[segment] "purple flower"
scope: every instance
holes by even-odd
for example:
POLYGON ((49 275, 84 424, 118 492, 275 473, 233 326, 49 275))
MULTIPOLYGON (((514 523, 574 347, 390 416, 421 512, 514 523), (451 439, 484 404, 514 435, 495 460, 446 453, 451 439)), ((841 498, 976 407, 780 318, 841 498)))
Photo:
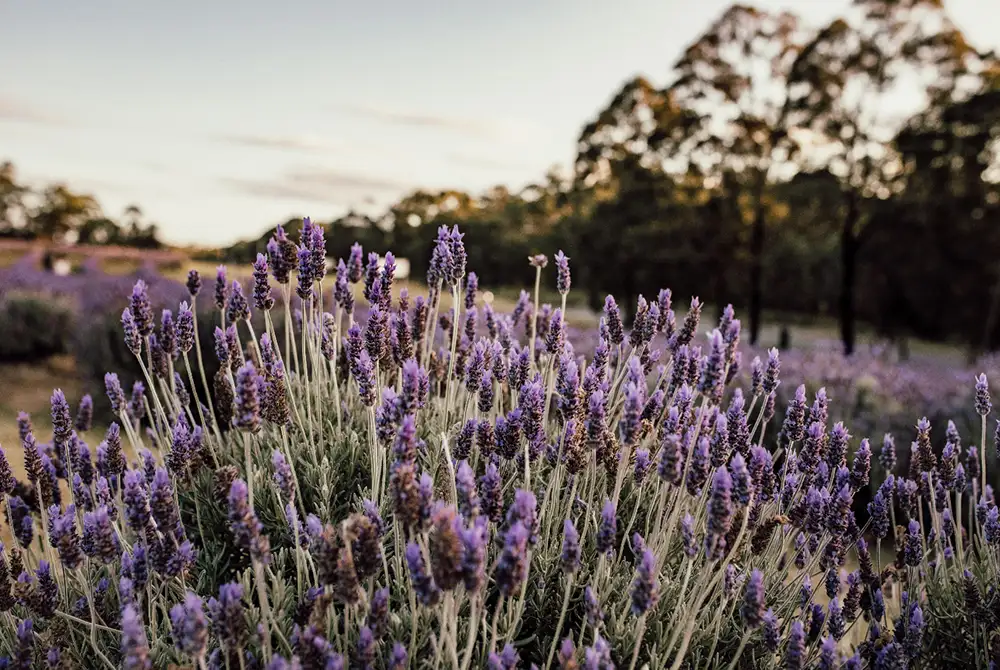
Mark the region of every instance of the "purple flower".
POLYGON ((158 342, 164 354, 172 358, 176 358, 178 351, 176 326, 175 325, 172 312, 170 310, 164 309, 161 314, 161 325, 158 334, 158 342))
POLYGON ((786 412, 780 438, 782 444, 786 445, 796 441, 802 440, 804 436, 806 405, 806 400, 805 385, 800 385, 796 390, 794 397, 789 403, 786 412))
POLYGON ((883 442, 879 457, 880 464, 887 473, 890 473, 894 468, 896 464, 896 456, 895 443, 892 435, 886 433, 883 438, 883 442))
POLYGON ((635 451, 634 458, 634 465, 633 478, 636 484, 642 484, 652 466, 651 458, 648 450, 642 448, 635 451))
POLYGON ((779 637, 778 620, 772 609, 768 609, 764 614, 762 618, 764 643, 766 648, 773 653, 777 651, 780 639, 779 637))
POLYGON ((659 587, 657 576, 656 556, 647 548, 643 553, 637 567, 636 576, 632 582, 631 601, 631 611, 636 617, 644 614, 657 604, 659 596, 659 587))
POLYGON ((915 602, 908 619, 904 643, 904 649, 908 657, 912 659, 919 657, 922 645, 924 628, 925 623, 922 610, 915 602))
POLYGON ((681 532, 684 548, 684 552, 689 558, 694 558, 698 551, 695 539, 694 526, 694 520, 690 513, 686 513, 681 522, 681 532))
POLYGON ((830 637, 826 637, 821 641, 820 656, 818 664, 818 670, 838 670, 839 664, 837 653, 837 645, 835 640, 830 637))
POLYGON ((502 485, 498 469, 494 463, 490 462, 487 466, 484 475, 479 478, 479 488, 482 501, 482 511, 493 523, 498 523, 503 517, 503 502, 502 485))
POLYGON ((479 512, 479 498, 476 487, 475 475, 467 461, 463 460, 458 463, 456 471, 455 478, 459 509, 463 517, 470 520, 477 516, 479 512))
POLYGON ((742 395, 734 395, 726 412, 727 428, 730 450, 741 453, 745 458, 750 454, 751 444, 750 429, 744 407, 745 403, 742 395))
POLYGON ((567 637, 562 640, 559 647, 558 656, 559 666, 560 670, 567 670, 577 667, 575 658, 576 654, 575 646, 571 637, 567 637))
POLYGON ((725 536, 729 531, 732 521, 733 512, 731 499, 732 487, 732 479, 727 468, 721 466, 715 473, 709 498, 706 543, 706 555, 711 561, 719 558, 724 552, 726 548, 725 536))
POLYGON ((227 273, 226 266, 221 265, 216 268, 216 278, 214 286, 214 299, 217 309, 221 310, 225 309, 227 298, 227 273))
POLYGON ((77 413, 75 418, 74 427, 78 433, 84 433, 91 429, 93 417, 93 402, 90 395, 84 395, 79 404, 77 413))
POLYGON ((175 502, 174 488, 168 473, 164 468, 156 467, 150 489, 150 508, 152 516, 160 531, 166 533, 175 533, 179 538, 183 533, 183 528, 180 521, 179 511, 175 502))
POLYGON ((744 622, 748 628, 757 628, 762 624, 765 612, 763 573, 759 569, 754 569, 746 583, 744 590, 744 596, 740 612, 744 622))
POLYGON ((506 643, 499 655, 495 652, 491 652, 487 659, 487 670, 516 670, 520 660, 519 655, 512 645, 508 643, 506 643))
POLYGON ((73 570, 80 566, 84 557, 81 547, 80 538, 77 533, 75 513, 75 505, 69 505, 64 513, 58 506, 54 505, 48 509, 49 521, 49 538, 51 545, 57 549, 61 561, 67 570, 73 570))
POLYGON ((364 254, 362 246, 358 243, 354 243, 350 250, 348 261, 346 265, 347 271, 346 277, 350 283, 355 284, 359 282, 362 278, 364 269, 363 264, 364 254))
POLYGON ((975 391, 975 408, 977 413, 982 417, 987 416, 990 412, 992 407, 990 397, 990 393, 987 379, 985 374, 981 374, 976 378, 975 391))
POLYGON ((466 278, 464 298, 464 306, 467 311, 472 310, 475 306, 475 301, 479 286, 477 273, 471 271, 466 278))
POLYGON ((261 427, 260 404, 260 386, 257 372, 252 362, 248 361, 237 370, 236 381, 235 410, 233 416, 233 426, 251 432, 257 432, 261 427))
POLYGON ((753 484, 743 456, 739 453, 735 453, 730 461, 729 468, 732 475, 733 483, 733 492, 737 501, 742 505, 747 505, 753 492, 753 484))
POLYGON ((193 298, 197 296, 201 289, 202 283, 200 275, 197 270, 192 269, 188 273, 186 281, 186 287, 190 296, 193 298))
POLYGON ((486 518, 482 517, 477 517, 468 528, 461 529, 460 536, 463 552, 461 571, 466 591, 470 593, 477 591, 486 581, 485 571, 488 530, 486 518))
POLYGON ((589 584, 584 591, 584 602, 586 619, 589 626, 596 629, 600 626, 604 618, 604 614, 595 594, 589 584))
POLYGON ((429 543, 432 573, 435 583, 445 591, 453 590, 462 580, 462 570, 463 548, 461 541, 462 526, 456 508, 450 505, 438 504, 432 515, 429 543))
POLYGON ((353 667, 359 670, 372 670, 374 666, 376 651, 376 639, 371 629, 366 626, 362 626, 359 635, 355 650, 353 661, 353 667))
POLYGON ((176 326, 176 331, 177 347, 181 353, 188 353, 194 347, 195 339, 195 330, 194 315, 187 302, 181 302, 179 308, 176 326))
POLYGON ((297 251, 297 280, 296 293, 303 302, 311 299, 315 279, 314 272, 313 256, 311 250, 305 246, 300 246, 297 251))
POLYGON ((777 387, 779 382, 780 362, 779 352, 775 347, 768 351, 768 359, 766 369, 764 375, 762 386, 763 393, 767 395, 774 391, 777 387))
POLYGON ((383 588, 376 591, 369 604, 369 611, 366 619, 365 624, 372 632, 375 639, 380 639, 384 638, 388 631, 389 623, 389 588, 383 588))
POLYGON ((123 667, 127 670, 145 670, 151 667, 148 644, 142 620, 134 605, 130 603, 125 605, 122 611, 121 621, 122 639, 121 648, 123 656, 123 667))
POLYGON ((855 455, 851 472, 851 484, 856 490, 868 484, 871 464, 871 450, 868 438, 862 440, 855 455))
MULTIPOLYGON (((632 382, 628 382, 625 387, 625 393, 623 413, 619 428, 623 444, 630 446, 636 443, 639 435, 641 416, 645 400, 645 388, 632 382)), ((632 359, 638 363, 638 359, 632 359)))
POLYGON ((507 512, 506 523, 508 529, 518 522, 523 524, 528 534, 528 542, 533 546, 538 540, 536 533, 538 529, 537 500, 535 495, 528 490, 516 489, 514 500, 507 512))
POLYGON ((265 564, 270 561, 270 546, 267 536, 263 534, 262 527, 253 509, 249 506, 247 485, 243 480, 237 479, 232 482, 228 498, 229 506, 228 515, 230 526, 238 545, 248 551, 254 560, 265 564))
POLYGON ((231 285, 226 308, 227 319, 230 323, 235 324, 249 319, 249 305, 243 293, 242 288, 239 282, 234 280, 231 285))
POLYGON ((569 259, 560 249, 556 254, 554 258, 557 269, 557 290, 560 294, 565 295, 569 292, 571 284, 571 277, 569 263, 569 259))
POLYGON ((441 592, 427 571, 420 548, 416 543, 411 542, 406 545, 405 554, 411 580, 412 587, 420 603, 426 606, 433 606, 439 600, 441 592))
POLYGON ((721 399, 725 379, 724 375, 726 363, 725 343, 720 332, 717 328, 710 334, 710 351, 703 364, 700 379, 697 390, 708 398, 714 403, 718 403, 721 399))
POLYGON ((406 670, 409 661, 406 648, 401 642, 394 642, 393 645, 388 663, 388 670, 406 670))
POLYGON ((273 306, 275 301, 272 295, 268 277, 269 269, 267 257, 263 254, 258 253, 255 261, 253 265, 253 277, 254 281, 253 290, 253 296, 254 306, 261 311, 269 311, 273 306))
POLYGON ((231 650, 237 650, 248 638, 248 631, 244 615, 243 596, 243 588, 238 582, 220 585, 218 599, 210 598, 208 602, 208 610, 213 634, 217 637, 224 646, 231 650))
MULTIPOLYGON (((984 537, 987 543, 995 546, 1000 544, 1000 510, 995 506, 990 506, 986 512, 984 525, 984 537)), ((984 503, 980 502, 980 508, 984 503)))
POLYGON ((607 325, 609 338, 611 343, 617 345, 621 345, 624 340, 624 326, 622 320, 620 311, 613 297, 614 296, 608 295, 605 300, 604 307, 604 318, 607 325))
POLYGON ((366 406, 370 407, 375 404, 376 396, 376 384, 374 364, 367 350, 361 350, 354 362, 352 364, 352 375, 358 383, 360 397, 362 401, 366 406))
POLYGON ((891 501, 886 500, 880 488, 875 494, 868 506, 868 512, 871 516, 872 520, 872 531, 875 535, 875 537, 882 538, 889 534, 889 507, 891 501))
POLYGON ((837 598, 835 597, 830 600, 828 611, 827 624, 828 631, 832 638, 839 641, 844 635, 846 631, 846 624, 841 606, 837 598))
POLYGON ((6 499, 14 528, 14 536, 22 547, 26 549, 31 545, 34 536, 33 527, 33 521, 30 508, 19 496, 11 496, 6 499))
MULTIPOLYGON (((921 529, 919 523, 915 520, 911 519, 908 525, 903 551, 905 564, 912 567, 919 566, 923 558, 922 535, 921 529)), ((994 513, 997 508, 993 508, 994 513)))
POLYGON ((579 534, 571 519, 564 520, 564 531, 561 556, 560 560, 563 571, 569 574, 576 572, 580 566, 581 552, 580 539, 579 534))
POLYGON ((295 484, 293 474, 290 466, 283 455, 280 450, 275 449, 272 454, 272 464, 274 471, 274 480, 286 501, 290 501, 294 500, 295 494, 295 484))
POLYGON ((794 621, 792 624, 784 656, 785 666, 786 670, 802 670, 805 666, 806 655, 805 642, 805 633, 803 625, 801 621, 794 621))
POLYGON ((592 647, 585 648, 584 653, 584 662, 583 666, 584 670, 614 670, 615 666, 612 660, 610 647, 606 641, 598 634, 592 647))
POLYGON ((121 552, 120 544, 107 508, 103 504, 93 512, 88 512, 84 514, 82 547, 84 552, 90 557, 104 564, 112 563, 118 558, 121 552))
POLYGON ((664 436, 661 445, 660 454, 660 458, 658 466, 658 475, 665 481, 676 486, 681 483, 683 464, 682 443, 680 437, 674 433, 669 433, 664 436))
POLYGON ((495 577, 496 582, 503 596, 510 597, 517 593, 527 577, 528 569, 528 543, 529 531, 522 521, 518 520, 508 528, 504 535, 504 546, 498 561, 495 577))
POLYGON ((199 658, 205 653, 208 636, 208 624, 203 608, 203 602, 201 598, 192 592, 187 592, 183 602, 175 605, 170 609, 171 630, 175 645, 180 651, 194 658, 199 658))

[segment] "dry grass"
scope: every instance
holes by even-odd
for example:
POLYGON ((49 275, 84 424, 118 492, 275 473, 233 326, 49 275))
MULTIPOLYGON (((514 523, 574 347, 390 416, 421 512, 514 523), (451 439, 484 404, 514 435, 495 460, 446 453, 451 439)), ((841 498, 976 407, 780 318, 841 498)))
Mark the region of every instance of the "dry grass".
MULTIPOLYGON (((49 413, 49 399, 54 388, 62 388, 72 406, 77 403, 82 394, 82 382, 76 371, 73 359, 69 356, 57 356, 42 362, 29 364, 25 363, 0 365, 0 441, 17 476, 23 477, 23 454, 19 441, 16 418, 21 410, 30 414, 39 442, 48 441, 51 437, 51 423, 49 413)), ((99 434, 96 429, 92 435, 83 436, 89 443, 97 444, 94 440, 99 434)))

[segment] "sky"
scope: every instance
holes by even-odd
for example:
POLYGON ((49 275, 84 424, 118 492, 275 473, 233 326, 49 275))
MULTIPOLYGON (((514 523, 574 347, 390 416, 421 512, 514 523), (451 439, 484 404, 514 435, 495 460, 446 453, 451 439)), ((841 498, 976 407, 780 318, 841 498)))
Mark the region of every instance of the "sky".
MULTIPOLYGON (((136 202, 169 243, 215 245, 258 236, 268 227, 297 215, 329 220, 352 208, 375 212, 414 188, 480 191, 500 182, 516 188, 541 178, 549 167, 571 163, 578 133, 628 78, 640 73, 663 84, 676 57, 730 4, 719 0, 514 0, 499 2, 447 0, 232 0, 152 2, 117 0, 6 0, 0 6, 0 160, 13 160, 23 180, 38 186, 57 181, 96 196, 108 214, 115 216, 136 202)), ((976 46, 1000 48, 1000 4, 991 0, 949 0, 950 15, 976 46)), ((762 0, 753 4, 768 9, 792 9, 816 26, 843 12, 849 0, 762 0)))

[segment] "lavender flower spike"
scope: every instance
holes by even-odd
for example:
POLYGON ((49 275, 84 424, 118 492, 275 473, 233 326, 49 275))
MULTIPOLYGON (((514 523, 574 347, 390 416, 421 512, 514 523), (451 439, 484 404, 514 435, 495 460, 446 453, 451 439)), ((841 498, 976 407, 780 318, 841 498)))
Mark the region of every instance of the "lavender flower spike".
POLYGON ((982 417, 986 417, 991 411, 992 407, 988 382, 985 374, 981 374, 976 378, 975 391, 975 404, 976 412, 982 417))
POLYGON ((555 261, 557 268, 557 290, 561 295, 565 295, 569 293, 571 284, 571 277, 569 265, 569 259, 560 249, 555 256, 555 261))
POLYGON ((631 610, 634 615, 640 616, 656 605, 659 598, 659 588, 655 555, 647 548, 642 554, 632 586, 631 599, 631 610))
POLYGON ((755 568, 747 581, 744 591, 744 597, 741 612, 743 620, 748 628, 758 628, 763 622, 765 608, 763 574, 760 570, 755 568))
POLYGON ((184 653, 194 658, 200 658, 205 654, 208 637, 208 626, 206 617, 204 612, 202 599, 192 592, 188 592, 185 596, 184 601, 173 606, 169 612, 173 639, 176 647, 184 653))
POLYGON ((123 609, 121 619, 122 640, 121 645, 123 656, 123 667, 127 670, 147 670, 152 667, 149 657, 149 649, 145 631, 142 620, 133 604, 129 603, 123 609))

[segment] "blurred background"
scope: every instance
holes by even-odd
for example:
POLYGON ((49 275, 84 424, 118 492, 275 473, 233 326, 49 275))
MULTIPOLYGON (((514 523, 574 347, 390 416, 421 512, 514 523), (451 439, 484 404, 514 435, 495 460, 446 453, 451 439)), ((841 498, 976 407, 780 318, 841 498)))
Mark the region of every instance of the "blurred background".
POLYGON ((51 386, 100 395, 106 369, 129 375, 117 324, 129 287, 140 276, 152 285, 159 306, 177 308, 188 266, 199 267, 209 282, 218 263, 228 263, 231 277, 242 276, 279 222, 295 237, 303 215, 326 225, 329 257, 343 257, 356 240, 368 251, 394 251, 413 286, 424 277, 437 227, 456 224, 464 231, 470 266, 503 307, 534 280, 527 255, 565 250, 573 266, 572 321, 584 351, 605 295, 614 294, 625 311, 669 286, 680 313, 694 295, 707 305, 705 326, 730 302, 744 325, 744 363, 767 346, 783 348, 786 395, 799 383, 830 388, 836 418, 848 420, 856 434, 909 430, 921 414, 978 426, 969 399, 974 371, 1000 378, 1000 197, 1000 4, 978 0, 811 0, 731 5, 722 2, 549 0, 545 2, 212 2, 135 3, 50 1, 5 4, 0 11, 0 59, 7 64, 0 89, 0 335, 0 441, 16 440, 12 419, 21 408, 42 417, 51 386))

